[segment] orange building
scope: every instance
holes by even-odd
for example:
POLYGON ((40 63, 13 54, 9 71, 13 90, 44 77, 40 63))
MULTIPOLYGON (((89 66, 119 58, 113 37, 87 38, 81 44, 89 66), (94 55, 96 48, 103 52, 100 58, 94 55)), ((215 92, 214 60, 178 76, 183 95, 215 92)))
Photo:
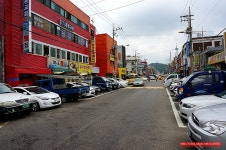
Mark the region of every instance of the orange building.
POLYGON ((117 58, 118 54, 117 48, 118 47, 114 46, 115 48, 114 50, 113 45, 118 45, 117 44, 117 43, 114 39, 114 44, 113 42, 113 38, 111 37, 107 34, 100 34, 96 35, 96 67, 97 65, 100 69, 100 71, 98 75, 101 76, 111 77, 115 75, 117 76, 118 74, 118 62, 117 58))

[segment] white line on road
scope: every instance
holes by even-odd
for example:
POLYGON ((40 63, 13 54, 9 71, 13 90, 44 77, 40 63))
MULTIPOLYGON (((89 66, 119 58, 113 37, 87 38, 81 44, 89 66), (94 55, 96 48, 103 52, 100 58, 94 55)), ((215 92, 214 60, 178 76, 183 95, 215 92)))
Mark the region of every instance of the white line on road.
POLYGON ((7 124, 9 123, 7 122, 3 123, 1 126, 0 124, 0 129, 7 124))
POLYGON ((173 102, 172 97, 171 97, 168 89, 166 87, 167 94, 168 94, 172 109, 173 109, 174 115, 176 119, 178 126, 178 127, 185 128, 186 128, 186 125, 185 127, 181 119, 175 106, 173 102))

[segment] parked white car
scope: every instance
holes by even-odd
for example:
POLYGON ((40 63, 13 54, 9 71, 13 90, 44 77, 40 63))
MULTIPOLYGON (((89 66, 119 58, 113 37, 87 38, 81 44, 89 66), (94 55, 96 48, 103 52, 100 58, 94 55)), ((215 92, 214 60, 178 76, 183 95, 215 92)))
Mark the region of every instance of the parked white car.
POLYGON ((117 78, 117 80, 120 85, 120 87, 124 88, 128 86, 129 82, 126 80, 122 80, 124 79, 117 78))
POLYGON ((194 96, 185 98, 180 101, 179 106, 179 113, 182 118, 186 119, 196 110, 202 107, 204 107, 217 104, 221 104, 226 103, 226 91, 224 91, 220 93, 215 95, 208 95, 194 96))
POLYGON ((30 95, 28 96, 33 97, 33 99, 37 101, 37 105, 38 104, 36 108, 33 108, 33 111, 39 111, 37 110, 46 108, 55 107, 61 105, 61 99, 59 95, 57 93, 51 92, 47 90, 37 86, 27 86, 25 87, 14 87, 14 90, 25 95, 30 95))
POLYGON ((164 86, 167 87, 171 85, 171 83, 176 81, 176 82, 180 80, 180 75, 178 74, 171 74, 167 76, 164 81, 164 86))

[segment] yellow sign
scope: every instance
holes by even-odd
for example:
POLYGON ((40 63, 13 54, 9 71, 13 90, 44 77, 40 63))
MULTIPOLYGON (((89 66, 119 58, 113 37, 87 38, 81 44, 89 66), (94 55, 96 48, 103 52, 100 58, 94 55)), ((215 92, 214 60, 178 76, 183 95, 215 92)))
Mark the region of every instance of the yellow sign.
POLYGON ((96 54, 95 51, 96 53, 95 44, 95 40, 92 39, 91 42, 91 64, 95 64, 96 62, 96 54))
POLYGON ((199 65, 199 54, 195 54, 197 55, 194 55, 194 63, 193 61, 194 65, 199 65))
POLYGON ((78 72, 81 73, 87 73, 91 74, 92 72, 92 66, 88 64, 85 64, 79 63, 78 72))
POLYGON ((225 52, 224 51, 220 53, 219 53, 208 58, 208 65, 214 64, 225 61, 225 52))
POLYGON ((114 55, 110 54, 110 61, 114 61, 115 59, 114 60, 114 55))
POLYGON ((92 72, 92 66, 88 64, 85 64, 71 61, 69 63, 69 69, 73 70, 74 72, 83 73, 87 73, 91 74, 92 72))

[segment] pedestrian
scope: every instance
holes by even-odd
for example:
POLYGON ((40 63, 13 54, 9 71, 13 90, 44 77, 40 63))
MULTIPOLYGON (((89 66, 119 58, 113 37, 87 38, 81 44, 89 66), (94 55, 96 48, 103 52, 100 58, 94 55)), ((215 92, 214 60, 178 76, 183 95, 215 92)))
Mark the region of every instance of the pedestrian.
POLYGON ((157 76, 156 79, 156 83, 158 79, 158 78, 157 76))

